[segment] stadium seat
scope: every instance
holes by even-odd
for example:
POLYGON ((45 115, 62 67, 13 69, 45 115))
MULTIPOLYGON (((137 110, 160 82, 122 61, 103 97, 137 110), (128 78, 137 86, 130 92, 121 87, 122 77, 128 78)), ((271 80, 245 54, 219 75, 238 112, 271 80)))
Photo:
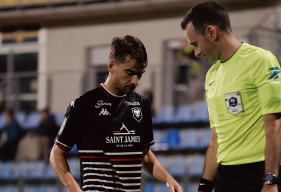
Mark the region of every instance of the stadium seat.
POLYGON ((19 124, 21 127, 22 128, 26 127, 25 126, 26 118, 26 114, 23 112, 16 112, 15 115, 15 119, 19 124))
POLYGON ((78 152, 76 144, 75 144, 71 150, 68 152, 71 154, 78 154, 78 152))
POLYGON ((182 129, 179 134, 180 140, 179 147, 182 149, 194 149, 198 148, 198 142, 199 144, 198 137, 198 130, 194 129, 182 129))
POLYGON ((55 120, 58 127, 60 127, 62 124, 64 120, 65 113, 61 113, 63 114, 56 115, 56 116, 55 120))
POLYGON ((12 173, 12 169, 13 163, 10 161, 4 161, 6 162, 1 162, 0 169, 1 170, 0 173, 0 180, 6 180, 11 179, 12 173))
POLYGON ((199 102, 201 103, 197 103, 194 108, 194 122, 209 122, 209 117, 207 103, 205 102, 199 102))
POLYGON ((46 176, 44 176, 46 180, 56 179, 57 177, 57 176, 52 167, 50 164, 47 164, 45 175, 46 176))
POLYGON ((35 186, 34 191, 35 192, 47 192, 47 187, 44 185, 37 185, 39 186, 35 186))
POLYGON ((27 115, 25 126, 23 129, 35 129, 38 125, 40 121, 40 118, 38 113, 36 112, 31 112, 31 113, 27 115))
POLYGON ((68 160, 68 162, 71 174, 72 174, 75 179, 79 179, 80 177, 80 160, 77 158, 72 158, 68 160))
POLYGON ((206 129, 202 129, 198 130, 199 138, 199 142, 198 147, 201 148, 207 148, 209 144, 211 136, 211 129, 209 128, 204 128, 206 129))
POLYGON ((25 177, 28 179, 33 179, 44 178, 45 174, 44 175, 46 164, 44 161, 35 161, 37 162, 32 162, 30 166, 30 170, 28 172, 25 177))
POLYGON ((16 187, 15 187, 12 185, 3 185, 5 186, 0 186, 0 191, 3 192, 13 192, 17 191, 16 187))
POLYGON ((165 141, 163 142, 166 143, 167 143, 170 150, 171 149, 176 149, 178 148, 180 139, 179 138, 179 133, 177 129, 171 129, 173 130, 168 130, 165 141))
POLYGON ((20 162, 19 162, 13 167, 12 176, 14 178, 19 178, 21 176, 25 177, 26 174, 28 170, 28 162, 24 161, 20 162))
POLYGON ((0 117, 0 131, 6 124, 6 120, 3 112, 2 114, 1 112, 0 117))
POLYGON ((190 105, 186 104, 187 105, 182 105, 178 107, 175 113, 174 123, 188 123, 193 122, 193 111, 190 105))
POLYGON ((153 123, 156 124, 169 124, 174 122, 174 107, 170 105, 166 105, 165 107, 164 105, 156 115, 154 119, 153 118, 153 123))
POLYGON ((154 192, 154 190, 155 184, 153 183, 146 183, 144 191, 147 192, 154 192))

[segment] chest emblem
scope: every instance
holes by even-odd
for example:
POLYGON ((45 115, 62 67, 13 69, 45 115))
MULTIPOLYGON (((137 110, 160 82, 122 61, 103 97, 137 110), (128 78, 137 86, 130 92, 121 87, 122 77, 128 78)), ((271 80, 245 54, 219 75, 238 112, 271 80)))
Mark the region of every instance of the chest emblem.
POLYGON ((226 106, 228 113, 230 113, 234 115, 236 115, 242 111, 243 111, 243 105, 242 107, 241 97, 239 92, 235 92, 231 93, 225 94, 225 100, 226 106))
POLYGON ((136 107, 135 107, 131 109, 133 114, 133 116, 139 123, 141 121, 142 117, 142 113, 140 108, 136 107))
POLYGON ((111 115, 107 110, 106 108, 102 108, 102 109, 99 115, 110 115, 111 117, 111 115))

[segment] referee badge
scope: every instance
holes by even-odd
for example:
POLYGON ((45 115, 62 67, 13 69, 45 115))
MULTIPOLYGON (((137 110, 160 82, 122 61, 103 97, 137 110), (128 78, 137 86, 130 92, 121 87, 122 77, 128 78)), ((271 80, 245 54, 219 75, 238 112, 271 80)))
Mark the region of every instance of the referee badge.
POLYGON ((142 117, 142 113, 140 108, 136 107, 135 107, 131 109, 133 114, 133 116, 139 123, 141 121, 142 117))
POLYGON ((228 113, 230 113, 234 115, 236 115, 242 111, 243 111, 243 105, 242 107, 241 97, 239 92, 235 92, 231 93, 225 94, 225 100, 226 106, 228 113))

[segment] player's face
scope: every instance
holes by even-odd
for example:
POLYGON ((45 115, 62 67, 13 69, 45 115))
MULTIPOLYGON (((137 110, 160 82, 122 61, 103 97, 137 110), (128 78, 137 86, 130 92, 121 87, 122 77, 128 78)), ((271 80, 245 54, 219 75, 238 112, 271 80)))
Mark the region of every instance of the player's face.
POLYGON ((211 63, 215 63, 218 59, 219 61, 219 54, 216 47, 217 47, 216 44, 212 38, 211 39, 209 35, 202 35, 197 32, 196 31, 192 23, 193 22, 189 22, 185 30, 185 34, 188 41, 194 48, 195 56, 198 57, 203 57, 203 58, 211 63))
POLYGON ((145 71, 145 64, 141 65, 136 65, 136 61, 133 59, 128 62, 119 64, 120 65, 115 64, 113 77, 113 81, 116 89, 122 94, 132 94, 135 90, 135 89, 138 85, 140 78, 141 80, 142 75, 145 71))

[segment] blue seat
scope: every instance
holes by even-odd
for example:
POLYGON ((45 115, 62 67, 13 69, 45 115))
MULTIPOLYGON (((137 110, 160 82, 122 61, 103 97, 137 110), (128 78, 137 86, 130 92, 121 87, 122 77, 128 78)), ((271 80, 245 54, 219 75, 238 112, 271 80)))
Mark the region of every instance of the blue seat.
POLYGON ((25 112, 16 112, 15 115, 15 119, 23 129, 25 126, 26 116, 25 112))
POLYGON ((152 123, 159 124, 169 124, 174 122, 174 107, 170 105, 166 105, 165 107, 164 105, 156 115, 154 119, 153 120, 154 122, 152 123))
POLYGON ((44 185, 37 185, 39 186, 35 186, 34 192, 47 192, 47 187, 44 185))
POLYGON ((78 154, 77 145, 75 144, 71 150, 68 152, 71 154, 78 154))
POLYGON ((180 135, 179 133, 180 139, 180 143, 179 145, 181 149, 194 149, 198 148, 198 142, 199 144, 198 135, 198 131, 195 129, 183 129, 181 130, 180 131, 180 135))
POLYGON ((0 113, 0 131, 6 124, 6 120, 3 112, 1 115, 0 113))
POLYGON ((178 107, 175 113, 174 123, 188 123, 193 122, 193 111, 191 106, 187 104, 186 105, 182 105, 178 107))
POLYGON ((209 144, 211 137, 211 130, 210 128, 207 128, 200 130, 201 132, 199 139, 199 143, 198 147, 201 148, 207 148, 209 144))
POLYGON ((65 113, 61 113, 63 114, 56 115, 56 116, 55 120, 58 127, 60 127, 62 124, 64 120, 65 113))
POLYGON ((0 191, 3 192, 11 192, 15 191, 14 186, 10 185, 3 185, 5 186, 0 186, 0 191))
POLYGON ((57 176, 52 167, 50 164, 47 164, 46 171, 45 172, 45 176, 44 176, 47 180, 52 179, 56 179, 57 177, 57 176))
POLYGON ((157 156, 157 158, 162 165, 163 167, 167 167, 168 161, 168 157, 166 156, 157 156))
POLYGON ((174 149, 178 148, 180 140, 179 137, 179 133, 177 129, 171 129, 173 130, 168 130, 165 141, 164 142, 168 144, 169 149, 174 149))
POLYGON ((0 180, 6 180, 11 179, 12 175, 12 169, 13 163, 10 161, 4 161, 6 162, 2 162, 0 166, 0 180))
POLYGON ((162 184, 158 184, 160 185, 160 190, 158 191, 163 192, 169 192, 168 188, 167 188, 166 184, 160 183, 162 184))
POLYGON ((45 174, 46 163, 43 161, 38 161, 31 163, 31 167, 29 171, 28 172, 25 177, 28 179, 33 179, 44 178, 45 174))
POLYGON ((80 177, 80 160, 77 158, 71 158, 73 159, 68 159, 68 163, 69 165, 70 171, 72 175, 75 179, 79 179, 80 177))
POLYGON ((27 129, 34 129, 39 125, 40 121, 40 117, 38 113, 36 112, 30 112, 32 113, 28 114, 26 119, 25 126, 22 128, 27 129))
POLYGON ((25 177, 25 176, 28 171, 28 162, 24 161, 20 162, 18 162, 15 166, 15 167, 12 172, 12 178, 19 178, 21 176, 25 177))
POLYGON ((146 183, 144 191, 147 192, 153 192, 154 190, 155 184, 153 183, 146 183))
POLYGON ((209 122, 209 117, 207 103, 205 102, 200 102, 195 105, 194 114, 194 122, 209 122))

